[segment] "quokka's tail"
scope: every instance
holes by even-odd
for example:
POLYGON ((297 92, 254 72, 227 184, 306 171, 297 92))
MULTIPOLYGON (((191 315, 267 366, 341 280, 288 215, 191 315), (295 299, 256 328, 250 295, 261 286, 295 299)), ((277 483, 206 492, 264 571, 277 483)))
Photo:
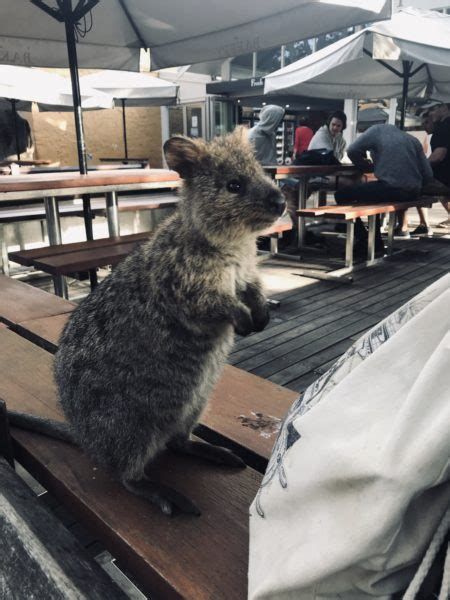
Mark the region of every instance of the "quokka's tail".
POLYGON ((14 411, 7 410, 7 413, 10 424, 19 428, 42 434, 52 438, 76 444, 75 437, 74 437, 68 424, 36 416, 14 411))

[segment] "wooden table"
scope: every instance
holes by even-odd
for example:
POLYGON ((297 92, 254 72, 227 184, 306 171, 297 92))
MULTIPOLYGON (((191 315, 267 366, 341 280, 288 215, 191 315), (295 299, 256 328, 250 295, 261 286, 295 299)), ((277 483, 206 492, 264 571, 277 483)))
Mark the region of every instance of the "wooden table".
MULTIPOLYGON (((89 199, 91 195, 106 195, 106 204, 108 227, 111 236, 119 235, 118 218, 117 193, 138 190, 173 188, 178 187, 180 183, 179 175, 175 172, 165 169, 131 169, 119 170, 115 169, 87 173, 83 175, 79 173, 64 173, 28 174, 24 175, 0 177, 0 204, 19 204, 25 201, 34 202, 44 200, 49 240, 51 245, 62 243, 57 200, 65 197, 82 196, 89 199)), ((63 290, 65 284, 63 278, 55 284, 61 287, 60 295, 64 295, 63 290)))

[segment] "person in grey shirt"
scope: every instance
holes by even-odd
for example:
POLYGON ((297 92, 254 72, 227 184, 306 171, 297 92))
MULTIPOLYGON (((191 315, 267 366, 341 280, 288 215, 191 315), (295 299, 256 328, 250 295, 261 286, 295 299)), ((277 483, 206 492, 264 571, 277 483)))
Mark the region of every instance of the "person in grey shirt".
POLYGON ((249 130, 248 138, 253 146, 256 159, 263 165, 277 165, 276 140, 276 132, 285 114, 285 110, 279 106, 273 105, 266 105, 261 110, 259 116, 259 122, 249 130))
MULTIPOLYGON (((433 173, 419 140, 390 124, 373 125, 363 133, 348 147, 347 154, 351 161, 363 171, 373 171, 378 180, 341 188, 335 192, 336 204, 373 204, 379 202, 403 202, 414 201, 419 197, 422 187, 433 179, 433 173), (371 160, 366 157, 369 151, 371 160)), ((366 252, 367 232, 360 219, 355 226, 356 251, 366 252)), ((376 252, 384 251, 379 225, 379 220, 377 217, 376 240, 376 252)))

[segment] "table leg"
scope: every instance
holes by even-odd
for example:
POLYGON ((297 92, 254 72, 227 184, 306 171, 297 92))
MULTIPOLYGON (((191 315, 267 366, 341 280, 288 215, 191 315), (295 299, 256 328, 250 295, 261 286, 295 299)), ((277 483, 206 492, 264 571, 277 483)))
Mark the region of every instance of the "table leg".
POLYGON ((368 218, 369 231, 368 234, 368 259, 367 264, 372 265, 375 260, 375 244, 376 222, 376 215, 369 215, 368 218))
POLYGON ((388 232, 388 242, 387 246, 388 248, 387 252, 388 256, 392 256, 393 252, 393 242, 395 225, 396 217, 396 213, 392 211, 389 215, 388 232))
POLYGON ((106 193, 106 202, 107 216, 108 228, 110 237, 120 236, 120 226, 119 221, 118 208, 117 195, 115 191, 111 191, 106 193))
POLYGON ((354 221, 347 221, 346 247, 345 256, 345 265, 347 269, 352 269, 353 265, 353 255, 354 237, 354 233, 355 225, 354 221))
MULTIPOLYGON (((47 228, 50 245, 57 245, 62 243, 61 231, 59 215, 57 202, 55 197, 44 197, 44 203, 46 215, 47 228)), ((68 292, 67 283, 64 276, 58 275, 53 277, 55 293, 60 296, 67 299, 68 297, 68 292)))
MULTIPOLYGON (((299 178, 298 203, 298 208, 302 209, 306 208, 307 192, 307 186, 308 178, 304 176, 299 178)), ((305 238, 306 228, 305 217, 301 216, 298 216, 298 247, 301 247, 305 245, 305 238)))

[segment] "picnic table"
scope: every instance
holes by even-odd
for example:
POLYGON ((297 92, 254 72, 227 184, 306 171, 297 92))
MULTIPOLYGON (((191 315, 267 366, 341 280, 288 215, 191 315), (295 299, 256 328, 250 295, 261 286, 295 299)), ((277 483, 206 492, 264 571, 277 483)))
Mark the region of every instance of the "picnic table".
MULTIPOLYGON (((299 180, 298 195, 298 209, 306 209, 307 187, 308 181, 311 176, 322 176, 359 173, 360 171, 352 164, 340 164, 336 165, 274 165, 264 166, 265 171, 279 181, 290 178, 294 178, 299 180)), ((299 214, 298 219, 298 246, 301 247, 305 245, 305 217, 299 214)))
MULTIPOLYGON (((165 169, 128 169, 124 170, 110 170, 91 172, 86 174, 57 172, 58 173, 32 174, 4 177, 0 177, 0 206, 5 205, 23 204, 25 202, 40 202, 44 201, 50 246, 62 243, 57 200, 79 196, 87 197, 90 205, 90 195, 106 195, 106 204, 108 227, 111 236, 118 236, 118 215, 117 194, 121 192, 155 189, 174 188, 179 186, 180 180, 176 172, 165 169)), ((64 282, 61 277, 56 287, 64 288, 64 282)))

